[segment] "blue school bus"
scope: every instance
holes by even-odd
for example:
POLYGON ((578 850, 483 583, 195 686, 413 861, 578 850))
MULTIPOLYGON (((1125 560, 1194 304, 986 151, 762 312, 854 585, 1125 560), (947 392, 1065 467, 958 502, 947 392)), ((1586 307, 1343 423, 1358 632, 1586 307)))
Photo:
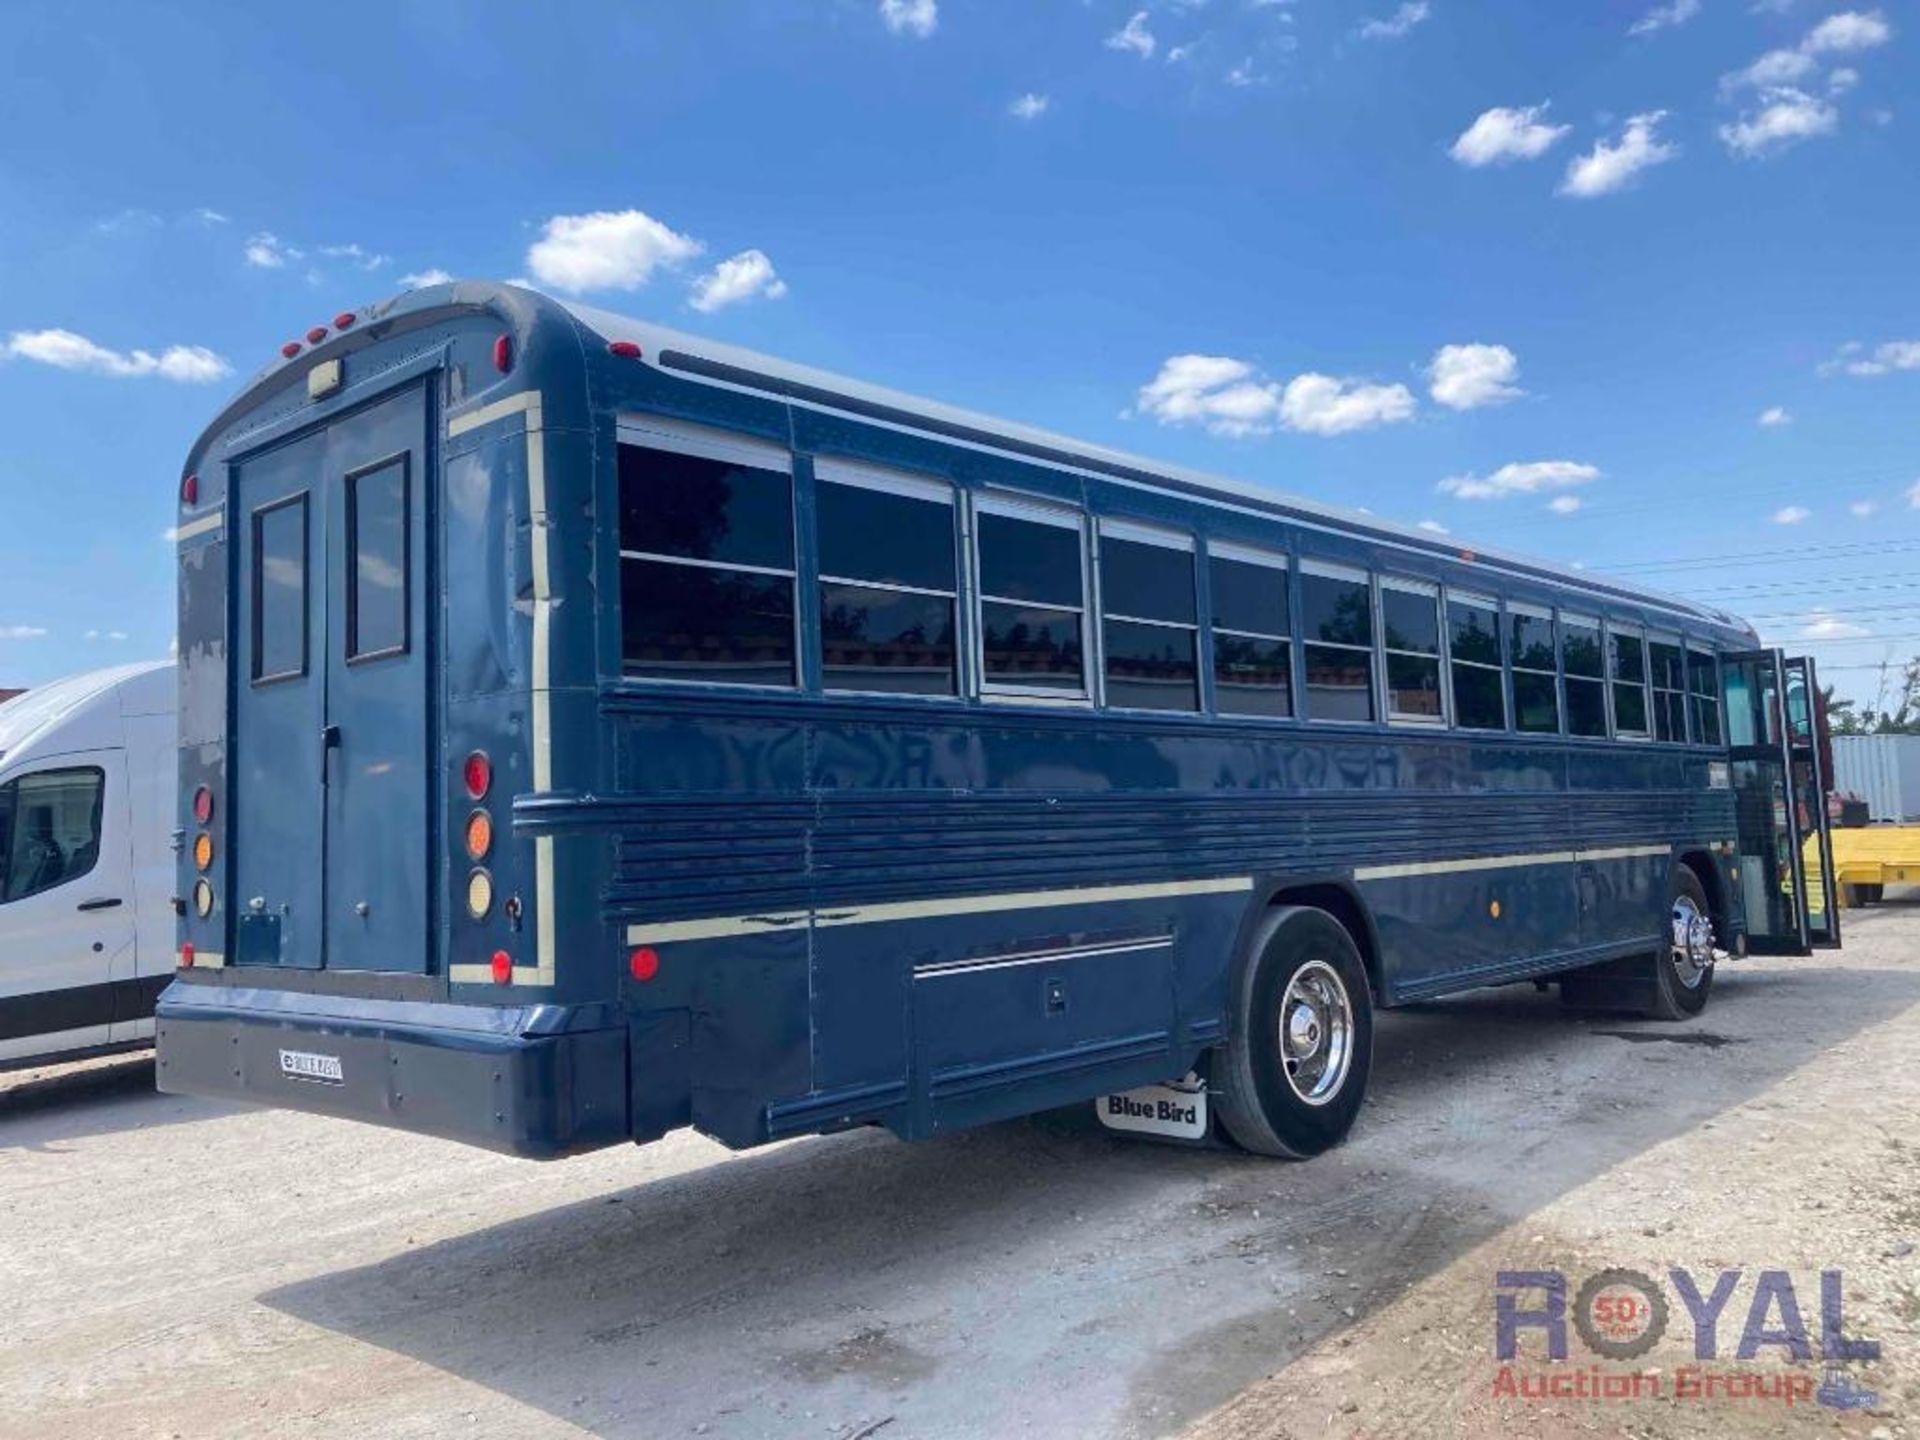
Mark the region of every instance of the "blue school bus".
POLYGON ((285 345, 193 446, 179 487, 180 967, 157 1007, 160 1088, 347 1116, 545 1158, 693 1126, 733 1147, 875 1123, 907 1138, 1171 1083, 1182 1104, 1115 1102, 1110 1114, 1191 1134, 1195 1109, 1249 1151, 1304 1158, 1342 1138, 1368 1082, 1375 1010, 1491 984, 1552 978, 1568 1000, 1683 1020, 1703 1008, 1719 961, 1838 942, 1830 865, 1802 858, 1825 824, 1810 663, 1761 647, 1751 627, 1694 603, 1111 451, 498 284, 454 283, 343 314, 285 345))

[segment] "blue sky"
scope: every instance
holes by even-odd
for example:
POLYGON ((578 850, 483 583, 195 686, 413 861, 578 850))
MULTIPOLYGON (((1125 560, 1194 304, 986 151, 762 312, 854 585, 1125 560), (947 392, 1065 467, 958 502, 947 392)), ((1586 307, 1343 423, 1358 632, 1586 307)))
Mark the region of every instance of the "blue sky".
POLYGON ((173 630, 172 497, 181 457, 230 390, 292 334, 433 272, 515 278, 789 357, 1228 475, 1663 584, 1752 615, 1769 638, 1817 653, 1843 690, 1872 697, 1875 661, 1920 653, 1919 17, 1909 4, 1784 0, 667 0, 513 7, 441 0, 311 7, 13 3, 0 12, 0 357, 0 686, 166 650, 173 630))

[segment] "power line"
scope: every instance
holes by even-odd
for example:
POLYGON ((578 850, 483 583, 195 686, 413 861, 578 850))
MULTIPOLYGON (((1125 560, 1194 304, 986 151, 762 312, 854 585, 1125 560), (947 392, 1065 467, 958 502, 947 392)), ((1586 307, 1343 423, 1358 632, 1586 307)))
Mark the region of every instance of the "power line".
POLYGON ((1609 566, 1607 570, 1617 575, 1664 569, 1720 568, 1773 559, 1812 559, 1873 556, 1920 550, 1920 540, 1903 541, 1853 542, 1828 546, 1815 546, 1744 552, 1723 552, 1717 556, 1687 557, 1609 566))

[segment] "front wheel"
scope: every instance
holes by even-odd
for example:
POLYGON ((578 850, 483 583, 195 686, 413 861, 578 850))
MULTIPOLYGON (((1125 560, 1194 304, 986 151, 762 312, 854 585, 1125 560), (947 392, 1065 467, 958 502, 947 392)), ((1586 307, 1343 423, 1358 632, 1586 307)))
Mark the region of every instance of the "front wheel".
POLYGON ((1229 1040, 1217 1066, 1216 1104, 1226 1133, 1240 1146, 1257 1154, 1301 1160, 1319 1154, 1343 1139, 1357 1117, 1370 1071, 1373 1032, 1369 983, 1358 951, 1345 928, 1323 910, 1282 906, 1265 917, 1236 976, 1229 1040))

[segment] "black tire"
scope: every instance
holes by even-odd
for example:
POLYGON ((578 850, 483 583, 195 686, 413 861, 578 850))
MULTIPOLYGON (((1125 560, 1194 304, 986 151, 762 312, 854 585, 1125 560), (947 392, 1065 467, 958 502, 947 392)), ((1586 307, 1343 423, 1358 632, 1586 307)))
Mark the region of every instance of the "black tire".
MULTIPOLYGON (((1671 942, 1655 952, 1651 958, 1653 987, 1653 997, 1645 1012, 1652 1018, 1667 1021, 1685 1020, 1704 1011, 1712 987, 1714 969, 1711 963, 1697 972, 1683 960, 1671 942)), ((1692 870, 1683 865, 1675 865, 1670 882, 1670 916, 1679 918, 1683 906, 1690 906, 1691 912, 1707 918, 1711 914, 1703 886, 1692 870)))
MULTIPOLYGON (((1348 1134, 1363 1101, 1371 1065, 1373 1025, 1369 982, 1359 952, 1345 928, 1322 909, 1280 906, 1264 916, 1233 979, 1230 1039, 1214 1061, 1214 1102, 1226 1133, 1242 1148, 1266 1156, 1304 1160, 1330 1149, 1348 1134), (1337 1017, 1337 1004, 1323 1009, 1315 1001, 1345 999, 1344 1059, 1335 1075, 1332 1063, 1322 1064, 1317 1077, 1331 1082, 1324 1095, 1313 1096, 1314 1054, 1295 1061, 1291 1080, 1282 1038, 1283 1004, 1296 980, 1300 981, 1293 1010, 1310 1012, 1299 1033, 1303 1044, 1316 1016, 1337 1017)), ((1314 1037, 1331 1042, 1338 1027, 1330 1023, 1314 1037)))
POLYGON ((1868 906, 1882 903, 1884 899, 1884 882, 1874 882, 1864 883, 1854 887, 1861 905, 1868 906))

